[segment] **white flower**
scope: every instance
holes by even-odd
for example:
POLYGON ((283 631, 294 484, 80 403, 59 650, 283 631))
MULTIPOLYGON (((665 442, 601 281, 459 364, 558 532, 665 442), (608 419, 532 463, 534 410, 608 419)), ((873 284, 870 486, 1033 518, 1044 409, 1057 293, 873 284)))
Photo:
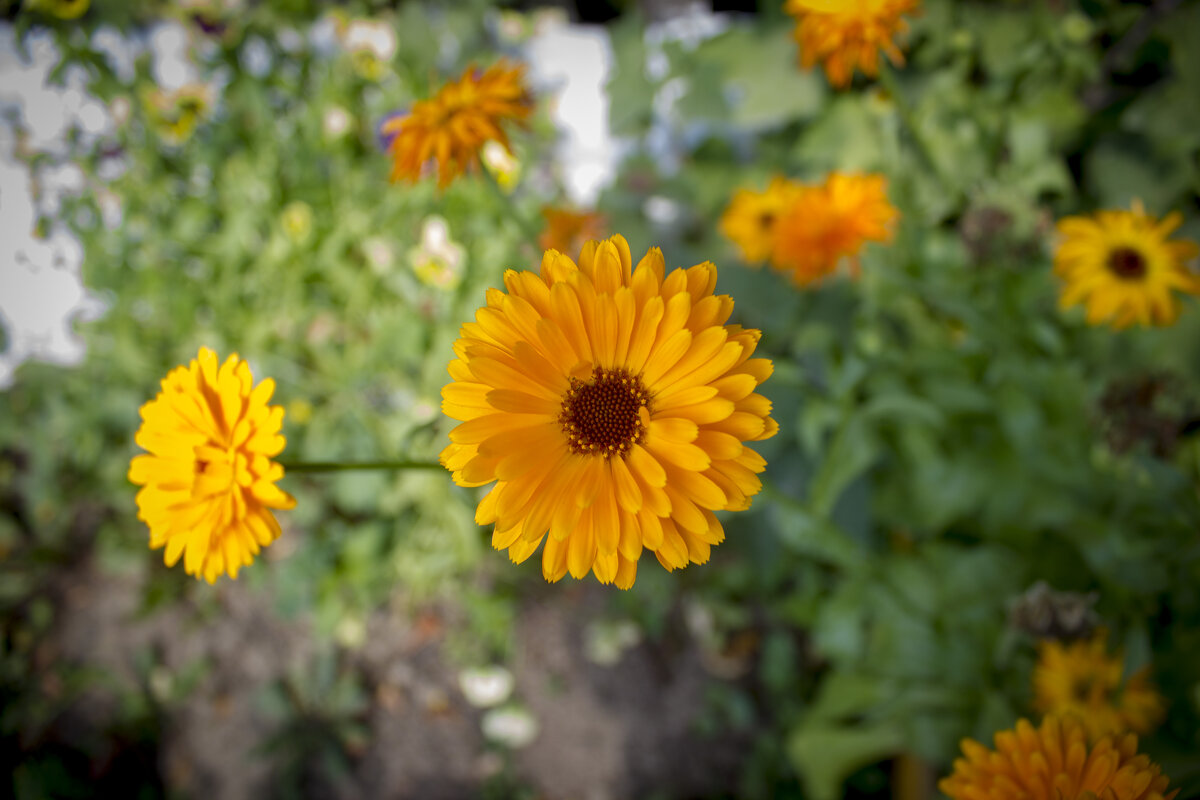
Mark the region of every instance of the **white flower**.
POLYGON ((409 259, 415 274, 425 284, 436 288, 453 289, 461 281, 465 256, 465 249, 451 239, 446 221, 440 216, 432 215, 423 222, 420 244, 409 251, 409 259))
POLYGON ((486 713, 481 722, 482 732, 486 739, 511 749, 520 749, 530 744, 537 738, 539 727, 537 720, 524 708, 517 706, 507 706, 502 708, 494 709, 486 713))
POLYGON ((368 51, 379 60, 386 62, 392 59, 397 49, 397 41, 394 29, 387 22, 361 19, 351 20, 346 26, 342 38, 343 47, 351 51, 368 51))
POLYGON ((458 674, 459 684, 464 696, 471 705, 482 708, 496 706, 508 699, 514 687, 514 679, 512 673, 503 667, 498 666, 464 669, 458 674))
POLYGON ((322 129, 325 137, 330 141, 342 138, 353 126, 353 118, 347 110, 340 106, 335 105, 327 108, 322 116, 322 129))
POLYGON ((520 162, 499 142, 495 140, 488 140, 481 149, 481 158, 485 167, 494 177, 498 185, 506 192, 511 192, 520 177, 520 162))

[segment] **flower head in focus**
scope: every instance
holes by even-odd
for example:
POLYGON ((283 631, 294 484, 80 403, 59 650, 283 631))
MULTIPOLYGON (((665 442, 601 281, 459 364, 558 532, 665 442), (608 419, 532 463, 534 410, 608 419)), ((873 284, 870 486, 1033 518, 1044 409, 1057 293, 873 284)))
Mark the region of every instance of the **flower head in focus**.
POLYGON ((798 20, 793 35, 799 47, 801 65, 809 70, 818 62, 822 63, 830 83, 838 87, 849 86, 856 68, 869 76, 878 76, 879 56, 881 50, 895 64, 902 65, 905 58, 892 39, 907 29, 907 21, 902 16, 917 9, 920 0, 788 0, 784 9, 798 20))
POLYGON ((1180 213, 1169 214, 1160 221, 1148 215, 1140 202, 1134 201, 1131 211, 1101 211, 1089 216, 1066 217, 1056 225, 1061 238, 1054 256, 1054 271, 1064 281, 1059 304, 1065 309, 1080 304, 1085 305, 1088 324, 1096 325, 1107 323, 1119 330, 1136 323, 1144 326, 1173 324, 1179 315, 1179 304, 1173 291, 1200 295, 1200 276, 1189 269, 1185 262, 1200 253, 1197 243, 1186 239, 1170 240, 1170 234, 1183 222, 1180 213))
POLYGON ((954 800, 1172 800, 1179 790, 1167 792, 1169 780, 1147 756, 1137 754, 1137 739, 1132 733, 1117 739, 1107 736, 1089 746, 1084 729, 1075 719, 1049 716, 1036 729, 1026 719, 1019 720, 1014 730, 996 732, 994 751, 969 738, 960 743, 965 757, 955 760, 952 774, 939 782, 938 789, 954 800))
POLYGON ((1162 720, 1165 711, 1163 698, 1150 684, 1145 670, 1139 671, 1122 684, 1123 660, 1120 655, 1110 656, 1107 651, 1107 633, 1101 629, 1089 639, 1066 643, 1045 639, 1038 644, 1039 658, 1033 677, 1036 709, 1042 713, 1073 717, 1079 720, 1093 741, 1110 734, 1148 733, 1162 720))
POLYGON ((444 85, 434 97, 416 102, 408 113, 389 116, 380 126, 381 137, 393 161, 391 181, 418 182, 429 164, 436 168, 439 188, 447 185, 457 176, 477 166, 482 147, 493 139, 511 154, 508 138, 503 126, 507 123, 524 123, 533 112, 533 100, 525 84, 523 66, 500 62, 485 70, 469 67, 459 79, 444 85))
POLYGON ((296 501, 274 484, 283 477, 284 468, 271 459, 282 451, 287 441, 280 434, 284 412, 283 407, 267 405, 275 386, 269 377, 255 387, 249 366, 234 353, 221 365, 214 351, 203 347, 189 365, 175 368, 162 380, 159 394, 141 408, 142 423, 135 441, 149 453, 133 457, 128 474, 129 481, 143 487, 137 494, 138 517, 150 527, 150 548, 165 547, 164 563, 171 567, 183 556, 185 571, 213 583, 222 573, 236 579, 240 567, 251 564, 256 554, 281 534, 271 509, 291 509, 296 501))
POLYGON ((205 84, 193 83, 174 90, 154 89, 145 91, 142 95, 143 106, 150 126, 164 142, 174 145, 182 144, 190 138, 199 124, 210 114, 214 101, 213 88, 205 84))
POLYGON ((726 323, 735 305, 729 296, 713 294, 718 272, 709 262, 667 273, 661 251, 653 247, 634 268, 626 239, 615 236, 603 242, 588 241, 577 262, 553 249, 544 254, 540 272, 508 270, 504 277, 506 291, 491 288, 474 322, 464 324, 448 369, 453 380, 442 389, 443 412, 458 421, 440 458, 460 486, 494 484, 475 511, 478 524, 494 524, 492 543, 520 564, 543 544, 542 571, 548 581, 594 573, 600 582, 631 587, 643 549, 650 549, 668 570, 706 562, 725 534, 714 510, 744 510, 762 486, 757 476, 766 462, 745 443, 770 438, 777 430, 769 401, 755 390, 773 371, 770 360, 752 357, 761 332, 726 323))
POLYGON ((607 220, 605 216, 595 211, 576 211, 566 208, 546 206, 542 210, 542 215, 545 221, 545 227, 539 238, 539 247, 543 250, 556 250, 562 253, 571 253, 578 252, 588 240, 599 240, 603 238, 607 228, 607 220))
POLYGON ((774 176, 766 190, 760 192, 747 189, 739 189, 734 195, 719 222, 719 230, 740 249, 744 261, 753 264, 767 260, 773 252, 780 219, 803 192, 803 185, 780 176, 774 176))
POLYGON ((885 178, 881 175, 861 175, 833 172, 822 184, 803 187, 778 219, 771 258, 772 268, 789 274, 796 285, 803 288, 819 283, 836 271, 841 264, 848 263, 853 273, 857 271, 859 254, 867 242, 889 242, 893 224, 900 214, 887 198, 885 178))

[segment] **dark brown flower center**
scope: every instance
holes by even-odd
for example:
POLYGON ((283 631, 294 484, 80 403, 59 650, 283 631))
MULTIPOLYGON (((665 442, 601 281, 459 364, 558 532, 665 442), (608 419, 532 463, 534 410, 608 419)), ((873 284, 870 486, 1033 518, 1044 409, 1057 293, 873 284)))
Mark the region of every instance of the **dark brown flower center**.
POLYGON ((639 413, 641 408, 648 406, 649 394, 639 378, 622 369, 606 369, 596 367, 589 382, 571 377, 569 387, 563 397, 559 421, 568 440, 569 449, 576 454, 597 454, 608 458, 614 455, 624 456, 632 446, 644 440, 646 430, 639 413))
POLYGON ((758 215, 758 224, 761 229, 765 230, 770 228, 774 224, 776 216, 775 212, 763 212, 758 215))
POLYGON ((1126 247, 1120 247, 1113 250, 1109 255, 1107 265, 1110 271, 1119 278, 1126 280, 1138 280, 1144 277, 1147 271, 1146 261, 1140 252, 1132 248, 1126 247))

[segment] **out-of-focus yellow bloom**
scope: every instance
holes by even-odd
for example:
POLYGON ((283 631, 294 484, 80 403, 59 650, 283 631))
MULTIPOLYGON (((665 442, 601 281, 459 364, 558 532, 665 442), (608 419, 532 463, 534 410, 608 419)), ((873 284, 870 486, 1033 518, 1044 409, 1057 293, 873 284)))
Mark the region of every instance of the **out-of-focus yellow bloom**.
POLYGON ((533 112, 533 100, 525 84, 523 67, 500 62, 485 70, 469 67, 459 79, 444 85, 433 98, 416 102, 408 113, 392 115, 380 125, 380 134, 393 161, 391 181, 418 182, 427 166, 435 165, 439 187, 445 187, 457 176, 478 164, 480 151, 487 142, 494 140, 506 150, 511 151, 503 125, 510 122, 523 123, 533 112))
POLYGON ((475 511, 478 524, 494 524, 492 544, 520 564, 543 544, 542 571, 548 581, 593 573, 601 583, 632 587, 643 549, 650 549, 668 571, 706 562, 725 534, 714 510, 745 510, 760 489, 765 460, 747 444, 776 434, 770 401, 755 390, 773 372, 770 360, 752 357, 761 332, 726 323, 735 305, 729 296, 714 294, 718 270, 709 262, 667 273, 661 251, 652 247, 634 269, 626 239, 616 235, 603 242, 588 241, 576 261, 557 251, 546 251, 540 272, 508 270, 504 276, 506 291, 491 289, 474 322, 464 324, 448 370, 453 380, 442 389, 443 412, 460 422, 440 458, 460 486, 494 485, 475 511))
POLYGON ((1089 216, 1064 217, 1056 226, 1061 239, 1054 256, 1054 271, 1064 281, 1059 303, 1064 309, 1083 303, 1088 323, 1093 325, 1108 324, 1119 330, 1134 324, 1166 326, 1175 323, 1179 313, 1179 303, 1173 291, 1200 295, 1200 276, 1189 269, 1185 262, 1200 253, 1197 243, 1186 239, 1170 240, 1170 234, 1183 222, 1180 213, 1171 213, 1160 221, 1148 215, 1139 201, 1134 201, 1131 211, 1101 211, 1089 216))
POLYGON ((441 216, 432 215, 423 222, 420 243, 409 252, 409 259, 415 275, 425 285, 440 289, 449 290, 457 287, 461 281, 464 267, 465 251, 461 245, 451 239, 447 223, 441 216))
POLYGON ((519 180, 521 172, 521 164, 504 145, 492 139, 484 145, 481 151, 481 159, 484 166, 504 192, 509 193, 513 191, 519 180))
POLYGON ((280 433, 285 409, 267 404, 275 387, 270 377, 255 386, 248 364, 233 353, 222 365, 213 351, 203 347, 189 365, 175 368, 162 380, 160 393, 139 410, 143 421, 135 441, 149 453, 132 458, 128 480, 143 487, 137 494, 138 517, 150 527, 150 548, 165 547, 164 562, 171 567, 183 557, 186 572, 213 583, 223 573, 235 579, 240 568, 252 563, 254 554, 280 536, 280 528, 271 510, 293 508, 296 500, 276 486, 285 470, 271 459, 283 451, 286 441, 280 433))
POLYGON ((39 11, 62 20, 72 20, 80 18, 89 10, 91 0, 28 0, 26 7, 30 10, 39 11))
POLYGON ((308 240, 312 232, 313 212, 310 205, 302 201, 294 201, 285 206, 281 214, 281 226, 288 239, 295 243, 300 244, 308 240))
POLYGON ((741 250, 742 257, 747 263, 755 265, 768 259, 774 251, 779 220, 803 192, 803 185, 780 176, 774 176, 766 190, 760 192, 748 189, 739 189, 734 195, 719 222, 719 230, 741 250))
POLYGON ((1036 730, 1028 720, 1019 720, 1015 729, 996 732, 994 751, 971 739, 964 739, 960 745, 965 757, 955 760, 953 773, 939 782, 938 788, 953 800, 1172 800, 1179 790, 1168 791, 1169 780, 1149 757, 1137 754, 1137 739, 1132 733, 1117 739, 1107 735, 1089 747, 1084 729, 1077 720, 1050 716, 1036 730))
POLYGON ((1110 656, 1106 648, 1107 633, 1101 630, 1088 640, 1063 643, 1056 640, 1044 640, 1039 643, 1039 660, 1033 675, 1036 708, 1040 713, 1074 717, 1079 720, 1093 741, 1107 734, 1148 733, 1161 722, 1165 714, 1164 700, 1150 684, 1146 670, 1140 671, 1122 685, 1123 663, 1120 655, 1110 656))
POLYGON ((213 89, 205 84, 190 84, 175 90, 152 89, 142 92, 143 105, 151 128, 167 144, 178 145, 187 141, 193 134, 198 125, 210 114, 214 99, 213 89))
POLYGON ((902 16, 918 8, 919 0, 787 0, 785 9, 798 20, 793 35, 799 47, 801 65, 808 70, 821 61, 831 84, 838 87, 848 86, 856 68, 869 76, 878 76, 879 54, 882 50, 894 64, 902 65, 905 58, 892 39, 907 29, 907 21, 902 16))
POLYGON ((604 215, 594 211, 574 211, 566 208, 544 207, 541 213, 547 224, 539 239, 539 246, 543 251, 554 250, 570 255, 577 253, 588 240, 601 240, 606 232, 607 220, 604 215))
POLYGON ((820 185, 806 187, 797 194, 778 220, 771 262, 773 269, 788 273, 797 286, 803 288, 819 283, 836 271, 841 264, 848 263, 853 274, 857 274, 859 254, 867 242, 888 242, 892 234, 891 227, 900 214, 887 198, 885 178, 881 175, 860 175, 834 172, 820 185))

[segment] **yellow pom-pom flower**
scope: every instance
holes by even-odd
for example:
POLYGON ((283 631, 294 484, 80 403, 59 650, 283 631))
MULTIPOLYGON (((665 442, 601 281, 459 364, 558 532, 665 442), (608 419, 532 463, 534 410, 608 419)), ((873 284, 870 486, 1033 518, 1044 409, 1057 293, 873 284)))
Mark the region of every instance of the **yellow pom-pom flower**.
POLYGON ((776 175, 765 190, 760 192, 747 189, 739 189, 734 195, 719 222, 719 230, 739 248, 743 259, 747 262, 753 264, 767 260, 773 252, 780 218, 785 214, 804 191, 803 185, 776 175))
POLYGON ((479 164, 480 151, 488 141, 497 141, 510 156, 511 150, 503 125, 510 122, 523 123, 531 116, 534 107, 532 97, 525 84, 523 66, 500 62, 484 71, 470 66, 457 81, 449 82, 432 98, 416 102, 408 113, 394 115, 381 123, 380 133, 393 160, 391 181, 419 182, 427 164, 436 164, 439 188, 448 185, 454 178, 479 164))
POLYGON ((1159 221, 1148 215, 1140 202, 1134 201, 1131 211, 1101 211, 1089 216, 1064 217, 1057 226, 1061 239, 1054 256, 1054 271, 1063 281, 1060 303, 1063 309, 1084 303, 1088 323, 1094 325, 1107 323, 1119 330, 1136 323, 1144 326, 1173 324, 1179 315, 1179 304, 1173 291, 1200 295, 1200 277, 1189 269, 1185 263, 1200 253, 1200 245, 1187 239, 1170 240, 1170 235, 1182 222, 1181 214, 1173 213, 1159 221))
POLYGON ((718 272, 710 262, 666 273, 661 251, 652 247, 633 270, 629 246, 622 236, 587 242, 577 262, 553 249, 545 253, 540 272, 508 270, 503 278, 507 291, 491 288, 474 322, 463 325, 449 369, 452 380, 442 391, 444 413, 463 423, 454 428, 440 459, 460 486, 494 485, 477 507, 476 522, 495 525, 491 543, 520 564, 544 543, 541 570, 548 581, 594 573, 600 582, 631 587, 643 549, 650 549, 668 571, 706 561, 725 533, 713 511, 746 509, 760 488, 764 459, 744 443, 768 438, 778 430, 769 401, 755 390, 773 372, 770 360, 752 357, 761 333, 726 323, 735 305, 729 296, 713 294, 718 272))
POLYGON ((1132 733, 1120 738, 1105 737, 1089 747, 1084 728, 1075 719, 1050 716, 1036 730, 1028 720, 1019 720, 1015 729, 996 733, 994 751, 971 739, 962 740, 961 747, 965 757, 955 760, 952 774, 939 782, 938 789, 954 800, 1172 800, 1179 790, 1167 792, 1169 780, 1147 756, 1137 754, 1137 739, 1132 733))
POLYGON ((1039 659, 1033 675, 1036 709, 1044 714, 1069 715, 1079 720, 1093 741, 1107 734, 1148 733, 1162 720, 1165 711, 1163 698, 1152 687, 1144 670, 1132 676, 1122 685, 1123 664, 1120 655, 1110 656, 1107 651, 1107 633, 1101 630, 1090 639, 1064 643, 1054 640, 1045 640, 1039 643, 1039 659))
POLYGON ((142 423, 135 442, 149 453, 133 457, 128 475, 130 482, 144 487, 137 493, 138 517, 150 527, 150 548, 165 547, 164 562, 171 567, 183 556, 185 572, 212 583, 225 572, 235 579, 240 568, 251 564, 255 555, 279 536, 281 530, 271 510, 292 508, 296 501, 274 484, 283 477, 283 467, 271 459, 282 451, 286 442, 280 432, 285 409, 267 404, 275 387, 270 377, 254 386, 249 365, 234 353, 221 365, 212 349, 201 348, 196 359, 171 371, 162 381, 160 393, 140 409, 142 423))
POLYGON ((887 198, 885 177, 873 174, 863 175, 833 172, 819 185, 806 187, 796 195, 777 223, 771 262, 774 269, 787 273, 798 287, 805 288, 821 282, 836 271, 841 264, 848 263, 853 274, 857 274, 859 253, 868 241, 885 242, 891 240, 891 227, 900 214, 887 198))
POLYGON ((869 76, 878 76, 880 51, 896 64, 903 65, 904 59, 893 38, 907 30, 907 23, 903 15, 918 8, 919 0, 788 0, 785 9, 798 20, 793 35, 799 47, 801 65, 810 70, 818 61, 822 63, 830 83, 838 87, 849 86, 856 68, 869 76))

